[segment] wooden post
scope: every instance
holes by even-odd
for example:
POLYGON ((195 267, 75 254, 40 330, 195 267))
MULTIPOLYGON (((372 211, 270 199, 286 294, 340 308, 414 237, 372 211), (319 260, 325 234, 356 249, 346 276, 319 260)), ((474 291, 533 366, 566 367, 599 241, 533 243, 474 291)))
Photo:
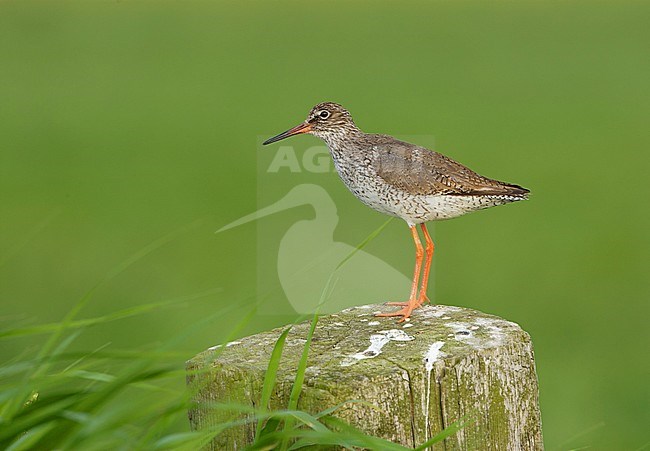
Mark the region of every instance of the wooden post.
MULTIPOLYGON (((367 432, 414 448, 462 417, 476 420, 434 448, 443 450, 543 450, 540 410, 538 404, 538 385, 530 336, 514 323, 473 310, 448 306, 426 306, 416 311, 409 322, 399 324, 394 318, 375 318, 373 313, 387 310, 385 305, 365 305, 320 318, 312 343, 299 408, 314 413, 351 399, 365 400, 380 408, 374 409, 362 404, 350 404, 336 413, 338 417, 367 432)), ((188 383, 196 389, 197 407, 189 412, 192 429, 200 429, 226 421, 223 414, 201 405, 202 401, 232 402, 259 407, 262 383, 272 348, 282 329, 277 329, 229 342, 215 360, 215 347, 203 352, 188 362, 188 383)), ((272 408, 286 408, 309 324, 296 325, 288 336, 271 403, 272 408)), ((240 449, 251 442, 255 434, 255 424, 226 430, 213 441, 211 449, 240 449)))

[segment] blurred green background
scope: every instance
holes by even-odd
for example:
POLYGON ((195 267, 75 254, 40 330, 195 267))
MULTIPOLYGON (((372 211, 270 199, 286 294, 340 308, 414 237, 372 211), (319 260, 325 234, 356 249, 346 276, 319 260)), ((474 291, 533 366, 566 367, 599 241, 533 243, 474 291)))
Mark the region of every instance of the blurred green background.
MULTIPOLYGON (((256 167, 259 137, 275 134, 302 120, 313 104, 328 99, 348 106, 362 130, 392 134, 435 136, 436 149, 491 177, 522 184, 534 192, 529 202, 482 212, 436 225, 436 301, 475 308, 516 321, 532 335, 536 353, 545 441, 549 450, 590 446, 594 449, 637 449, 649 443, 648 345, 650 225, 647 192, 650 105, 649 6, 648 2, 290 2, 51 2, 5 1, 0 4, 0 283, 2 321, 18 325, 58 321, 84 293, 133 253, 173 232, 175 237, 102 286, 81 316, 90 317, 133 305, 218 289, 222 291, 151 315, 90 329, 77 345, 88 350, 107 343, 118 349, 165 341, 228 303, 237 307, 177 346, 188 357, 222 340, 231 326, 255 300, 255 224, 214 236, 215 229, 257 209, 256 167)), ((330 173, 340 216, 335 239, 356 245, 386 219, 357 202, 330 173)), ((413 256, 411 238, 401 221, 395 221, 366 249, 410 275, 413 256)), ((259 315, 241 333, 251 333, 289 322, 291 317, 259 315)), ((17 340, 0 351, 4 360, 30 349, 35 343, 17 340)), ((317 144, 314 137, 299 137, 298 142, 317 144)))

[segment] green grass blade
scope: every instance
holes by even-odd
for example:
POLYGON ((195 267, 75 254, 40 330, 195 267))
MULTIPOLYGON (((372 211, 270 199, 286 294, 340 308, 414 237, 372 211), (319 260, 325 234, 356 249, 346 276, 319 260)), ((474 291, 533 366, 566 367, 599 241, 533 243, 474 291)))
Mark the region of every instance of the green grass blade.
POLYGON ((362 431, 335 417, 327 416, 322 419, 325 424, 334 430, 330 430, 328 434, 322 434, 315 431, 307 431, 301 435, 305 444, 296 443, 305 446, 310 442, 317 444, 326 444, 344 446, 352 448, 361 448, 374 450, 391 451, 402 451, 412 449, 395 443, 388 440, 370 435, 362 431))
POLYGON ((75 338, 67 337, 63 343, 59 343, 64 333, 71 325, 78 314, 90 300, 97 290, 133 264, 159 248, 172 241, 182 234, 198 226, 201 222, 195 222, 180 228, 154 241, 129 257, 110 271, 74 305, 61 322, 57 323, 50 336, 41 348, 37 358, 42 362, 24 379, 22 390, 24 397, 17 396, 3 406, 0 412, 0 417, 5 421, 14 417, 20 410, 31 390, 30 385, 35 381, 47 373, 57 356, 75 338))
POLYGON ((392 221, 394 218, 391 217, 387 220, 379 227, 372 232, 346 256, 337 266, 334 271, 336 271, 349 261, 357 252, 361 250, 377 237, 392 221))
POLYGON ((416 451, 420 451, 425 450, 437 443, 442 442, 446 438, 456 433, 463 428, 474 422, 475 420, 474 418, 464 417, 451 424, 446 428, 442 431, 424 443, 415 448, 416 451))
POLYGON ((348 404, 359 404, 364 405, 367 407, 372 408, 378 411, 383 411, 379 407, 369 402, 361 400, 346 400, 336 405, 326 409, 320 412, 315 415, 316 418, 320 418, 325 416, 330 415, 344 406, 348 404))
POLYGON ((288 406, 288 410, 295 410, 297 407, 298 401, 302 390, 309 351, 315 330, 318 320, 318 314, 314 314, 307 337, 303 349, 297 370, 295 381, 292 387, 288 406))
POLYGON ((357 444, 357 446, 362 446, 371 449, 384 450, 389 451, 393 450, 397 451, 410 450, 411 448, 394 443, 388 440, 370 435, 356 428, 336 417, 330 416, 322 418, 329 426, 334 427, 340 431, 340 433, 353 439, 357 444))
MULTIPOLYGON (((67 330, 82 328, 127 318, 143 314, 164 307, 197 299, 211 295, 221 291, 221 288, 217 288, 198 293, 179 297, 163 301, 143 304, 121 310, 102 316, 74 321, 70 321, 67 325, 67 330)), ((30 327, 16 328, 0 331, 0 339, 27 336, 55 332, 60 329, 61 323, 52 323, 42 324, 30 327)))
MULTIPOLYGON (((302 390, 309 351, 314 332, 318 321, 318 314, 314 314, 298 366, 294 383, 290 395, 288 407, 288 410, 296 410, 299 398, 302 390)), ((293 427, 293 421, 290 419, 285 420, 284 429, 285 432, 293 427)), ((281 449, 287 449, 288 441, 284 440, 281 445, 281 449)))
MULTIPOLYGON (((264 378, 261 397, 260 409, 264 410, 268 409, 270 400, 276 380, 277 373, 285 342, 291 327, 287 327, 282 333, 275 343, 264 378)), ((263 421, 259 420, 256 427, 255 440, 259 439, 263 421)))
POLYGON ((191 451, 204 448, 213 438, 215 434, 215 431, 185 432, 170 434, 161 438, 154 443, 153 448, 155 450, 172 450, 177 451, 186 450, 191 451))
POLYGON ((41 400, 32 404, 26 409, 22 411, 20 416, 5 424, 0 429, 0 445, 9 440, 13 440, 32 428, 36 427, 44 423, 60 419, 60 413, 70 408, 77 403, 81 394, 73 393, 55 401, 49 402, 46 400, 41 400))
MULTIPOLYGON (((69 325, 90 300, 96 291, 115 277, 132 265, 151 253, 176 239, 179 236, 199 226, 202 221, 195 221, 176 230, 152 242, 130 256, 115 267, 110 271, 76 303, 60 324, 60 326, 41 349, 40 356, 45 356, 49 354, 62 333, 67 329, 69 325)), ((38 369, 41 374, 44 369, 38 369)))
POLYGON ((54 420, 46 423, 44 423, 32 428, 19 436, 13 443, 6 448, 6 451, 23 451, 38 449, 37 445, 41 439, 58 425, 58 421, 54 420))

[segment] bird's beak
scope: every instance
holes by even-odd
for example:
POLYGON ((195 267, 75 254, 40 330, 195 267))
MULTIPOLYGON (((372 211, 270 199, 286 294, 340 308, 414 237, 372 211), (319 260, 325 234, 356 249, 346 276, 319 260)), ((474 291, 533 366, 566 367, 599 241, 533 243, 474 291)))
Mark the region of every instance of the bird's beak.
POLYGON ((294 135, 308 133, 311 131, 311 124, 308 122, 304 122, 290 129, 263 142, 263 145, 265 145, 276 142, 294 135))

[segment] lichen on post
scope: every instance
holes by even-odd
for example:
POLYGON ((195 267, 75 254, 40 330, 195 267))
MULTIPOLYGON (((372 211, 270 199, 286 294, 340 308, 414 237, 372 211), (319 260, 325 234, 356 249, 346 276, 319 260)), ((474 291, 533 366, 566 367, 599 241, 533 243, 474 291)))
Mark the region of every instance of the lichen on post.
MULTIPOLYGON (((299 409, 315 413, 348 400, 363 400, 377 407, 356 403, 347 404, 336 412, 337 416, 365 432, 411 447, 421 444, 458 420, 470 420, 466 425, 434 448, 448 450, 543 450, 537 379, 531 339, 517 324, 473 310, 449 306, 424 306, 416 311, 409 322, 398 324, 394 319, 374 317, 374 313, 386 307, 379 305, 365 305, 320 318, 313 339, 299 409)), ((258 407, 264 376, 273 347, 283 329, 276 329, 240 339, 225 346, 216 358, 214 347, 188 361, 188 383, 195 388, 196 407, 189 412, 192 429, 201 429, 225 421, 224 413, 213 409, 203 401, 231 402, 258 407)), ((271 401, 271 408, 286 408, 309 323, 295 325, 288 336, 277 376, 277 383, 271 401)), ((255 423, 226 430, 213 441, 211 449, 240 449, 251 443, 255 435, 255 423)))

